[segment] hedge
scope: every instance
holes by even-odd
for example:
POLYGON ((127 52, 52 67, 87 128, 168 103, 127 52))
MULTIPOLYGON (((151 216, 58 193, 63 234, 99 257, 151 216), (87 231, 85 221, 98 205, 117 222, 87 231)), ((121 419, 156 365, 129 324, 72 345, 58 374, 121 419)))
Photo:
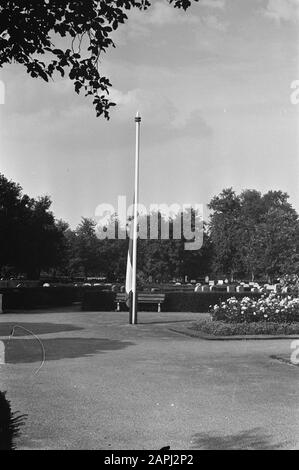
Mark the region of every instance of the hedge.
POLYGON ((77 293, 73 287, 50 287, 46 288, 40 287, 36 288, 19 288, 13 289, 9 288, 0 290, 0 293, 3 294, 3 310, 18 309, 29 309, 55 307, 70 306, 75 301, 77 293))
MULTIPOLYGON (((208 312, 210 306, 234 296, 241 298, 246 296, 257 298, 261 296, 261 293, 235 293, 233 294, 225 292, 192 293, 180 292, 173 292, 171 293, 166 293, 164 302, 161 306, 161 311, 174 312, 196 312, 201 313, 208 312)), ((103 292, 85 291, 83 297, 82 310, 107 311, 114 311, 116 307, 115 302, 115 293, 109 292, 103 292)), ((143 304, 139 307, 141 311, 157 311, 157 306, 154 304, 143 304)), ((121 304, 121 310, 126 311, 127 307, 123 304, 121 304)))
POLYGON ((78 287, 67 285, 62 286, 38 287, 3 288, 0 288, 0 294, 3 294, 3 310, 20 310, 69 306, 76 302, 78 303, 83 301, 84 296, 86 292, 91 293, 96 293, 103 290, 105 288, 101 286, 92 287, 88 286, 78 286, 78 287))
MULTIPOLYGON (((82 302, 82 310, 105 311, 114 311, 116 307, 115 302, 115 292, 87 287, 80 288, 71 286, 65 287, 48 287, 30 288, 0 289, 0 291, 3 295, 3 311, 11 309, 20 309, 24 310, 28 309, 70 306, 75 302, 82 302)), ((165 295, 165 300, 161 307, 162 311, 175 312, 208 312, 209 306, 228 299, 233 296, 237 298, 248 297, 258 298, 263 294, 250 292, 240 293, 214 292, 201 293, 187 292, 167 292, 165 295)), ((148 311, 157 311, 157 306, 153 304, 142 304, 139 310, 148 311)), ((122 304, 120 309, 127 310, 126 306, 122 304)))
POLYGON ((170 312, 196 312, 201 313, 208 312, 210 306, 218 303, 224 301, 233 296, 237 298, 249 297, 254 298, 258 298, 263 294, 249 292, 239 293, 217 292, 209 292, 205 293, 166 293, 165 301, 162 305, 162 310, 170 312))
POLYGON ((111 311, 115 310, 115 299, 116 295, 115 292, 107 291, 85 291, 83 294, 82 306, 82 310, 87 311, 111 311))

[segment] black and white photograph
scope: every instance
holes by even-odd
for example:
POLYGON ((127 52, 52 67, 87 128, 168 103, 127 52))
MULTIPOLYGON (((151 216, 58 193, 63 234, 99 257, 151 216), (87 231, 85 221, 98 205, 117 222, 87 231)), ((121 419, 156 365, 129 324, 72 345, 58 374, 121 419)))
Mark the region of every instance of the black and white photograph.
MULTIPOLYGON (((98 464, 133 468, 142 466, 179 467, 212 464, 214 451, 299 450, 299 4, 297 0, 3 0, 0 4, 0 450, 17 451, 100 450, 98 464)), ((222 458, 228 462, 236 453, 224 453, 222 458)))

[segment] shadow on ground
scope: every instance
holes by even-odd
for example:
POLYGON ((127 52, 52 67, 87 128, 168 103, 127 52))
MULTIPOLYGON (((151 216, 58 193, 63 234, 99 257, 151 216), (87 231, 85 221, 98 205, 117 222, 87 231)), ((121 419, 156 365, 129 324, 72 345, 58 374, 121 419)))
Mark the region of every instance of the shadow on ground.
POLYGON ((285 447, 286 443, 273 443, 271 436, 265 434, 261 428, 254 428, 250 430, 228 435, 216 435, 213 433, 197 433, 192 438, 192 449, 211 450, 277 450, 283 447, 285 447))
POLYGON ((38 335, 52 333, 57 333, 67 331, 71 331, 82 330, 83 328, 74 325, 68 324, 42 323, 16 322, 7 322, 5 323, 0 323, 0 336, 8 336, 12 335, 15 336, 29 336, 33 334, 38 335))
POLYGON ((282 363, 292 366, 299 367, 299 363, 292 362, 291 359, 290 354, 285 354, 283 355, 279 355, 281 356, 275 355, 270 355, 270 358, 273 359, 274 359, 282 363))
POLYGON ((5 348, 5 363, 10 363, 14 364, 21 363, 31 363, 45 360, 45 361, 84 357, 100 353, 105 353, 110 351, 123 349, 134 344, 134 343, 127 341, 112 340, 104 338, 50 338, 40 339, 42 345, 35 339, 15 339, 13 338, 4 340, 5 348), (42 353, 44 348, 45 355, 42 353))

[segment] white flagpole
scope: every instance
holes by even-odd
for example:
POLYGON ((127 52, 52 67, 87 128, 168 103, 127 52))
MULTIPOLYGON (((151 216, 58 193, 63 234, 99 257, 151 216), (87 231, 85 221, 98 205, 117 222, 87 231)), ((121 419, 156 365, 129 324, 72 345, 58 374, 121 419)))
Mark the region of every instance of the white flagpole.
POLYGON ((137 240, 138 210, 139 188, 139 164, 140 142, 140 128, 141 118, 138 111, 135 118, 136 128, 136 132, 135 155, 135 179, 134 202, 134 208, 133 231, 133 255, 132 278, 132 324, 137 324, 137 284, 136 280, 137 276, 137 240))

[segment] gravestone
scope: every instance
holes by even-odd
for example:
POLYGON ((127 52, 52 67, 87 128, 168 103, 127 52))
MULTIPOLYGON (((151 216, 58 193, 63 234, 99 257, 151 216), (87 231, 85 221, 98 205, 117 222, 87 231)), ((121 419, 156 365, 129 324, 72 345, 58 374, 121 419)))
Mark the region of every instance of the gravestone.
POLYGON ((231 285, 228 285, 227 288, 227 292, 230 293, 234 293, 236 290, 235 286, 231 285))
POLYGON ((206 285, 202 285, 204 286, 201 286, 201 291, 204 292, 209 292, 210 290, 210 286, 206 285))
POLYGON ((251 287, 251 292, 259 292, 260 291, 258 287, 251 287))

